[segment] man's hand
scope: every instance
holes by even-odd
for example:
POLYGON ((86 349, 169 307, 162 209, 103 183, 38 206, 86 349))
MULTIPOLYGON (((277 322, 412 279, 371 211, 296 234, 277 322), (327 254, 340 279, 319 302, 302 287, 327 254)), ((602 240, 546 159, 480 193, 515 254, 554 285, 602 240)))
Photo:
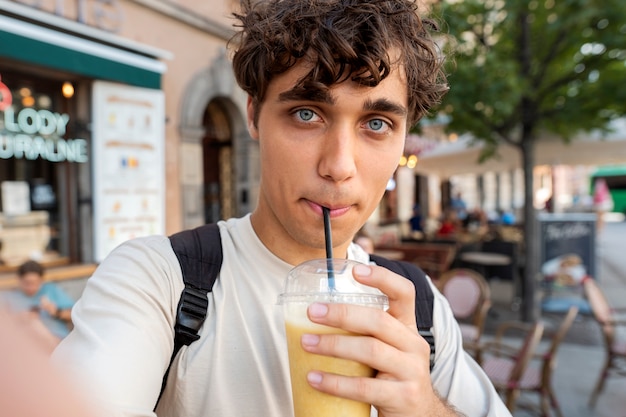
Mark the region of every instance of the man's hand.
POLYGON ((313 387, 329 394, 372 404, 377 408, 380 417, 436 416, 457 415, 451 408, 446 406, 433 390, 430 377, 429 362, 430 349, 428 344, 417 332, 415 313, 415 289, 410 281, 382 267, 359 265, 354 268, 355 279, 363 284, 378 288, 389 297, 390 308, 387 312, 373 308, 343 304, 326 304, 316 303, 310 306, 308 312, 311 321, 361 335, 357 336, 328 334, 302 336, 303 349, 313 353, 350 359, 367 365, 379 371, 374 378, 348 377, 314 371, 309 373, 308 380, 313 387))
POLYGON ((50 316, 54 317, 58 314, 58 309, 57 305, 52 302, 48 297, 44 296, 42 296, 40 300, 39 306, 41 310, 46 311, 50 316))

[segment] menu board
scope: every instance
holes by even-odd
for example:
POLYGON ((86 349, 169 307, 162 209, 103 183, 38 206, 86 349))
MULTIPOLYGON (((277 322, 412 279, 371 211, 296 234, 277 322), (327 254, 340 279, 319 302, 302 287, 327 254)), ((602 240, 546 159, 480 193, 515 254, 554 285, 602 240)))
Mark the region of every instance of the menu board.
POLYGON ((546 291, 543 304, 544 310, 566 310, 570 304, 577 304, 583 312, 588 309, 587 303, 582 299, 582 281, 587 277, 596 278, 596 215, 591 213, 543 213, 538 217, 539 223, 541 243, 540 250, 540 266, 546 291))
POLYGON ((101 261, 117 246, 128 239, 154 234, 163 234, 165 227, 164 209, 165 201, 164 130, 164 96, 162 91, 100 81, 95 81, 93 88, 93 136, 94 202, 94 257, 97 262, 101 261))

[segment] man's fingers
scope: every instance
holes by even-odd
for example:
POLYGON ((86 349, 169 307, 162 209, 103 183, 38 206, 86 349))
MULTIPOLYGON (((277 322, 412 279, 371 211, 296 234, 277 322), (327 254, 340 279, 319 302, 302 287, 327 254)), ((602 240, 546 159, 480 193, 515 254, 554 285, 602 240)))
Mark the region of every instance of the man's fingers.
POLYGON ((417 335, 408 335, 414 341, 409 343, 410 351, 404 352, 373 337, 341 334, 305 334, 301 340, 302 348, 309 353, 347 359, 364 364, 378 371, 379 375, 394 373, 394 379, 405 380, 412 379, 419 368, 427 375, 429 371, 428 365, 420 366, 419 358, 428 354, 429 348, 423 339, 417 335))
POLYGON ((425 394, 424 389, 431 389, 430 386, 421 388, 418 383, 412 383, 388 381, 384 381, 377 379, 358 377, 348 377, 334 374, 312 371, 307 374, 307 381, 314 388, 320 391, 328 394, 371 404, 379 408, 382 407, 390 413, 398 412, 404 408, 407 408, 407 404, 425 394))
POLYGON ((383 267, 371 265, 358 265, 353 269, 353 273, 356 280, 366 285, 378 288, 389 297, 389 308, 388 312, 407 326, 412 325, 415 329, 415 287, 411 281, 383 267))
POLYGON ((393 317, 388 313, 376 308, 354 305, 335 303, 315 303, 309 306, 308 312, 310 320, 319 324, 341 329, 347 332, 374 337, 402 351, 414 351, 415 338, 407 338, 407 333, 418 337, 414 318, 411 325, 411 331, 407 330, 407 325, 393 317))

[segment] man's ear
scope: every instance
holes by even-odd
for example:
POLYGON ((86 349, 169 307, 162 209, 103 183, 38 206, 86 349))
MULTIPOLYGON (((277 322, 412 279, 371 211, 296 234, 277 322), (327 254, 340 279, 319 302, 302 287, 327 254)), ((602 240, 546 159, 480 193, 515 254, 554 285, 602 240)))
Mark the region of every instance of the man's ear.
POLYGON ((248 95, 247 104, 247 125, 250 136, 255 140, 259 139, 258 133, 258 129, 255 122, 255 118, 256 108, 253 101, 252 97, 248 95))

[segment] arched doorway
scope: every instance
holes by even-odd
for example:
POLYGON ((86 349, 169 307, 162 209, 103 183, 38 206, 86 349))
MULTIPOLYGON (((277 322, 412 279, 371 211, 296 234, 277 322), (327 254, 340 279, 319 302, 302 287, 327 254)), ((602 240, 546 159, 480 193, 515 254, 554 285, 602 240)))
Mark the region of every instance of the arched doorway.
POLYGON ((231 122, 225 105, 218 97, 210 101, 206 108, 203 119, 203 125, 205 129, 205 134, 202 140, 204 189, 204 219, 206 223, 216 222, 221 219, 226 219, 236 215, 233 175, 233 138, 231 122))
POLYGON ((182 104, 180 125, 181 139, 181 153, 182 227, 186 229, 196 227, 211 221, 233 217, 240 217, 253 210, 258 198, 259 178, 259 165, 258 142, 251 140, 247 128, 245 115, 246 111, 247 95, 237 85, 225 50, 212 62, 211 66, 200 71, 189 81, 182 104))

